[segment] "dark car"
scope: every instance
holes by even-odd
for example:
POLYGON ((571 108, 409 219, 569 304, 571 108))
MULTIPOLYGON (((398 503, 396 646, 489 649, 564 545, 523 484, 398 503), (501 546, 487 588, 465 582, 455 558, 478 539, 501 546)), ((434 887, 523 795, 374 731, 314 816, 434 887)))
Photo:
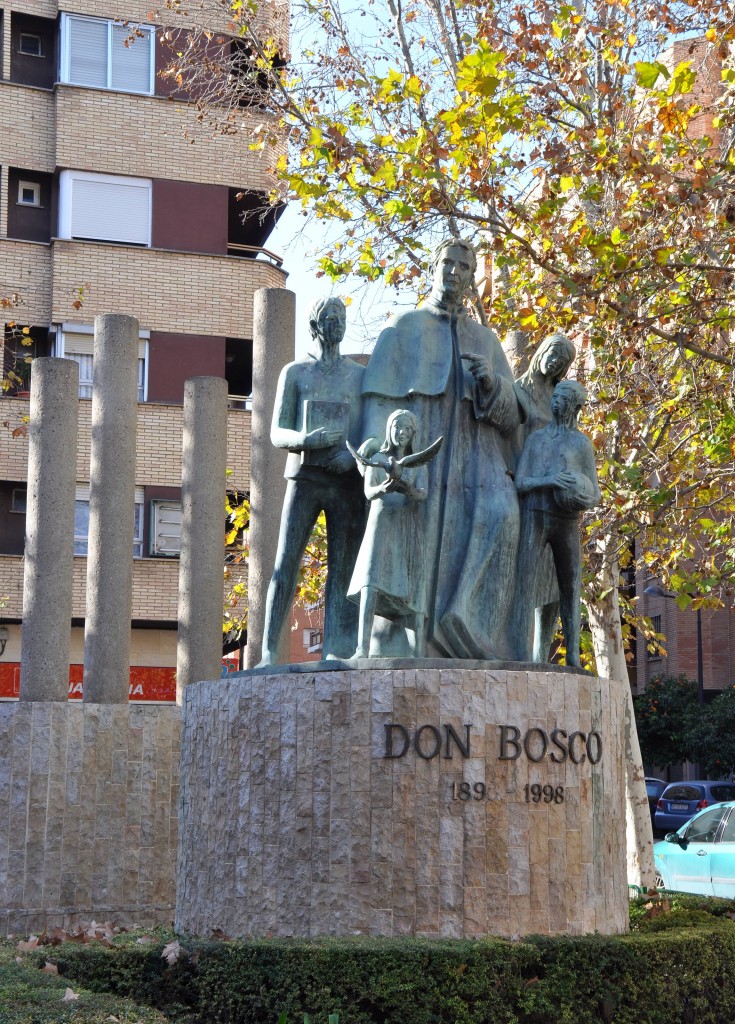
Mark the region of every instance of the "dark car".
POLYGON ((693 815, 715 803, 735 800, 735 784, 726 780, 715 781, 707 780, 696 780, 692 781, 671 783, 666 787, 658 801, 654 819, 654 828, 665 833, 675 831, 688 822, 693 815))
POLYGON ((653 777, 645 777, 645 782, 650 811, 652 822, 653 820, 659 798, 661 797, 668 784, 667 782, 653 777))
POLYGON ((657 886, 673 890, 734 899, 735 895, 735 803, 722 803, 707 808, 695 815, 688 824, 667 835, 666 840, 653 845, 657 886))

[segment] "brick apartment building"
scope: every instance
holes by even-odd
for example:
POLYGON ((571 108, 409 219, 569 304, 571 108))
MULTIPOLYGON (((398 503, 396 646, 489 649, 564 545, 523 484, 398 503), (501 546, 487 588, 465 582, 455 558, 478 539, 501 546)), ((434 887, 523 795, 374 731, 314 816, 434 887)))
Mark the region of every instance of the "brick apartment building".
MULTIPOLYGON (((19 294, 16 307, 4 314, 4 363, 23 379, 0 400, 0 481, 0 698, 18 694, 28 441, 11 431, 29 411, 26 354, 75 358, 80 368, 74 587, 70 692, 81 696, 89 475, 93 319, 100 312, 126 312, 140 320, 131 681, 131 696, 138 699, 170 699, 174 692, 181 467, 181 428, 184 379, 194 375, 225 376, 230 394, 228 438, 232 489, 248 490, 253 296, 257 288, 285 286, 281 261, 265 248, 276 217, 241 216, 261 204, 270 187, 274 152, 255 153, 239 138, 215 136, 199 126, 194 106, 176 95, 159 73, 170 57, 159 30, 148 22, 151 6, 140 0, 64 0, 14 0, 0 4, 0 295, 19 294), (30 327, 31 348, 22 348, 11 321, 30 327)), ((261 18, 283 13, 284 0, 264 4, 261 18)), ((186 26, 186 17, 165 12, 171 28, 186 26)), ((259 118, 257 106, 242 106, 242 120, 259 118)), ((303 654, 301 632, 293 636, 303 654)))

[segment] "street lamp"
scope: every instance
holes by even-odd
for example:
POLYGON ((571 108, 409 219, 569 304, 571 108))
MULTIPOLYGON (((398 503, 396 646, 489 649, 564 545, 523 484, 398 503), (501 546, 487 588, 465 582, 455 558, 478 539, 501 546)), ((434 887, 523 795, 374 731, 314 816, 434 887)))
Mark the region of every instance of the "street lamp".
MULTIPOLYGON (((701 607, 696 608, 697 634, 697 691, 698 703, 701 707, 704 702, 703 661, 702 626, 702 622, 701 607)), ((659 584, 653 583, 644 589, 643 594, 647 596, 675 600, 675 595, 667 594, 659 584)))

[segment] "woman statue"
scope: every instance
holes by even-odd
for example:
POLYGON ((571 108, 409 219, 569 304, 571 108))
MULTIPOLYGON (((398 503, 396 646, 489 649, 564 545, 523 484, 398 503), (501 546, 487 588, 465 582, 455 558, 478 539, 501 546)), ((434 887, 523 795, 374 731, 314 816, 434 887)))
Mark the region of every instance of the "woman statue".
MULTIPOLYGON (((517 433, 519 445, 517 453, 518 458, 528 436, 552 422, 551 400, 555 387, 566 375, 576 356, 575 346, 564 334, 556 333, 545 337, 534 354, 527 371, 515 383, 516 397, 526 417, 517 433)), ((532 662, 543 663, 548 661, 550 649, 556 630, 559 612, 559 594, 553 560, 547 547, 541 555, 542 562, 537 575, 533 637, 525 635, 526 631, 518 621, 513 631, 516 641, 516 657, 522 661, 528 661, 532 650, 532 662)), ((514 609, 520 608, 528 581, 517 576, 514 609)))
POLYGON ((541 343, 532 357, 528 370, 516 382, 515 386, 517 399, 525 414, 525 421, 521 428, 523 444, 529 434, 552 423, 551 400, 555 387, 566 375, 576 356, 576 348, 564 334, 556 333, 546 337, 541 343))

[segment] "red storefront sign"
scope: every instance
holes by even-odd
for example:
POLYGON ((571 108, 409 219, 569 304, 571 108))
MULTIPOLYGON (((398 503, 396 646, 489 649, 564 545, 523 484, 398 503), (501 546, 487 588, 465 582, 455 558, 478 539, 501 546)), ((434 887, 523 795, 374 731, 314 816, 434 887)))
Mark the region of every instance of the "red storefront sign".
MULTIPOLYGON (((171 667, 159 667, 131 666, 130 671, 129 697, 131 701, 175 702, 176 696, 175 669, 171 667)), ((0 699, 18 698, 20 691, 20 665, 17 661, 9 663, 0 663, 0 699)), ((68 699, 82 699, 83 665, 70 665, 68 699)))

